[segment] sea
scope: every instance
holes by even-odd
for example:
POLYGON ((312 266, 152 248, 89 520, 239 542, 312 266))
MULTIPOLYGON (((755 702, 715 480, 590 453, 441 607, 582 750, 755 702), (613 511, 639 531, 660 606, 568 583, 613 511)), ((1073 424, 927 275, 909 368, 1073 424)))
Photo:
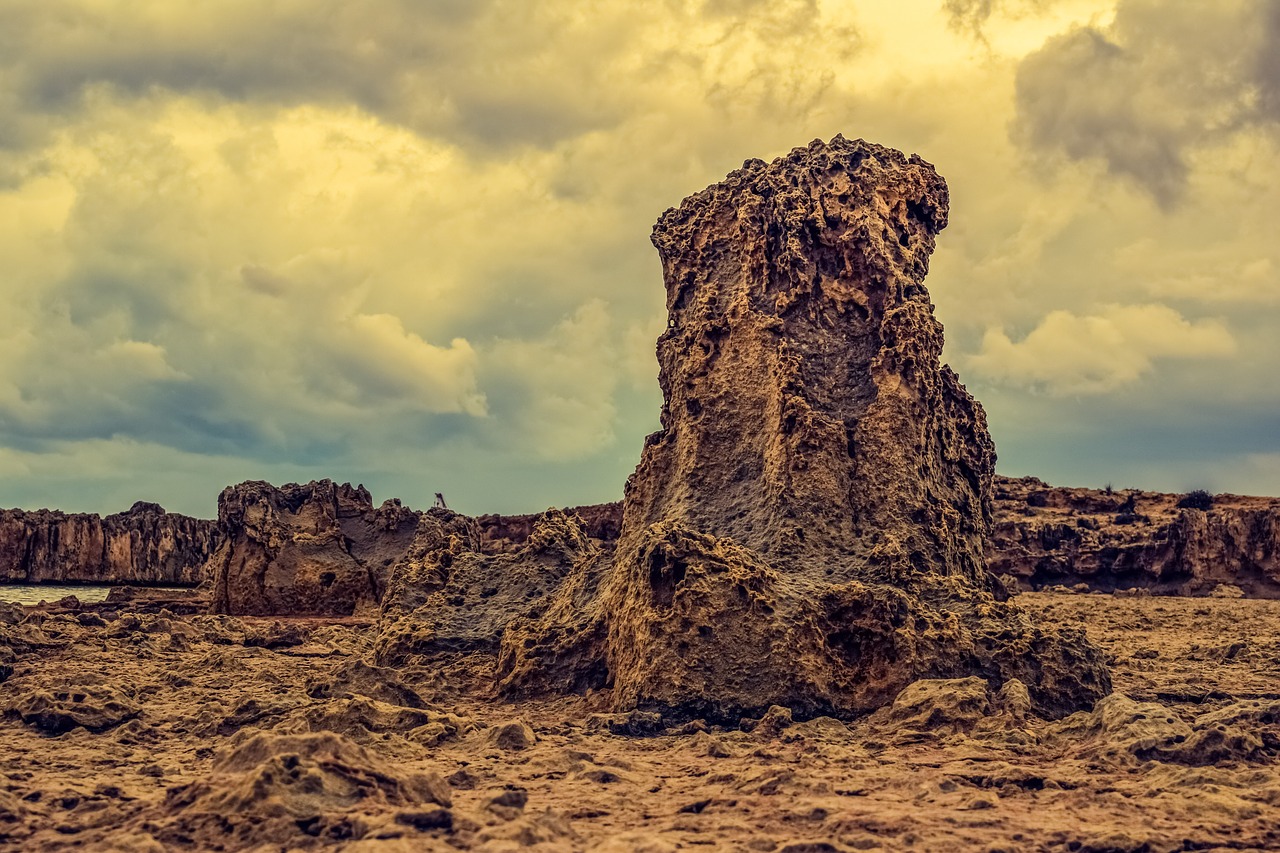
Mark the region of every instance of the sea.
POLYGON ((73 595, 84 604, 104 601, 112 587, 108 585, 85 585, 25 584, 0 584, 0 601, 29 605, 56 601, 69 595, 73 595))

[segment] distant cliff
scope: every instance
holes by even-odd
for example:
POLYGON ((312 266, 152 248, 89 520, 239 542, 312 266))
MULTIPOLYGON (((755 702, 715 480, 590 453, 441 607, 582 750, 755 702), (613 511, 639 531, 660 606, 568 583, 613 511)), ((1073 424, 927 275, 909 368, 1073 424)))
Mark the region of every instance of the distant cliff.
POLYGON ((156 504, 139 502, 126 512, 101 517, 95 514, 69 514, 54 510, 0 510, 0 581, 22 583, 117 583, 195 585, 202 580, 202 566, 218 544, 215 522, 166 512, 156 504))
MULTIPOLYGON (((1049 486, 1035 477, 1013 478, 997 476, 994 481, 993 520, 987 542, 988 567, 1010 585, 1025 589, 1083 585, 1106 592, 1118 589, 1146 589, 1158 594, 1208 595, 1220 584, 1238 587, 1248 597, 1280 598, 1280 498, 1216 495, 1207 510, 1177 506, 1183 495, 1127 490, 1111 491, 1049 486)), ((477 518, 484 540, 497 550, 515 549, 527 539, 537 516, 485 516, 477 518)), ((568 509, 582 519, 588 536, 609 542, 617 538, 622 504, 615 503, 568 509)))
MULTIPOLYGON (((1084 585, 1097 590, 1146 589, 1158 594, 1209 595, 1220 583, 1236 587, 1249 597, 1280 598, 1280 498, 1216 495, 1207 510, 1177 506, 1184 496, 1134 490, 1111 491, 1049 486, 1037 478, 994 478, 993 520, 986 545, 989 568, 1020 589, 1084 585)), ((249 526, 245 513, 226 512, 222 531, 217 522, 168 513, 155 504, 139 503, 127 512, 104 516, 44 511, 0 510, 0 582, 124 583, 194 585, 203 580, 203 566, 229 538, 238 542, 249 526)), ((333 499, 335 525, 350 526, 349 515, 371 518, 354 541, 368 541, 382 560, 403 550, 419 513, 387 507, 376 511, 363 495, 344 492, 344 500, 333 499), (358 513, 345 504, 360 503, 358 513)), ((538 515, 481 515, 475 520, 484 549, 492 554, 516 550, 529 538, 538 515)), ((621 518, 620 502, 566 510, 581 519, 587 537, 610 544, 617 540, 621 518)), ((231 506, 244 487, 224 493, 224 505, 231 506)), ((380 598, 380 584, 370 581, 372 598, 380 598)))
POLYGON ((1132 490, 1117 491, 1052 487, 1033 477, 1017 479, 996 477, 994 492, 994 523, 988 539, 989 568, 1025 589, 1081 584, 1104 591, 1137 588, 1163 594, 1206 595, 1222 584, 1234 586, 1250 597, 1280 598, 1280 498, 1201 495, 1202 501, 1186 500, 1185 496, 1132 490))

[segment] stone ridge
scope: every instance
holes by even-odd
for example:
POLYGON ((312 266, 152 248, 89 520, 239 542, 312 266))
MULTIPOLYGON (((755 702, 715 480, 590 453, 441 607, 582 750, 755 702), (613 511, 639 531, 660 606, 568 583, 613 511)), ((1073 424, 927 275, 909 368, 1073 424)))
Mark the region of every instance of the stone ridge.
POLYGON ((157 504, 139 501, 128 511, 103 517, 96 514, 65 513, 54 510, 0 510, 0 581, 14 583, 107 583, 194 586, 202 581, 202 566, 218 545, 218 531, 215 522, 166 512, 157 504))
POLYGON ((991 568, 1025 590, 1067 585, 1102 591, 1138 589, 1160 594, 1209 595, 1225 585, 1250 598, 1280 598, 1280 498, 1215 495, 1209 510, 1177 506, 1183 496, 1136 490, 1100 490, 1049 486, 1034 477, 997 479, 995 495, 996 519, 988 545, 991 568))

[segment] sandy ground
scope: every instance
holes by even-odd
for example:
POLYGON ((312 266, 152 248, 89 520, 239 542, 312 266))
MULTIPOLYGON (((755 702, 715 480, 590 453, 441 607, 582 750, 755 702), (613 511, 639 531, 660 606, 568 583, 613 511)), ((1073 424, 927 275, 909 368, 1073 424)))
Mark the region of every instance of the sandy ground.
POLYGON ((793 724, 781 710, 732 730, 692 724, 670 731, 646 714, 607 715, 607 694, 511 706, 484 696, 491 659, 483 655, 445 655, 432 668, 393 673, 362 665, 373 635, 369 622, 260 620, 114 613, 40 616, 2 627, 13 673, 0 687, 0 848, 26 850, 638 850, 846 851, 850 850, 1115 851, 1280 850, 1280 601, 1025 594, 1018 599, 1039 621, 1083 624, 1109 654, 1117 693, 1093 710, 1056 722, 1028 718, 1016 684, 994 694, 976 680, 921 683, 874 716, 848 724, 828 719, 793 724))

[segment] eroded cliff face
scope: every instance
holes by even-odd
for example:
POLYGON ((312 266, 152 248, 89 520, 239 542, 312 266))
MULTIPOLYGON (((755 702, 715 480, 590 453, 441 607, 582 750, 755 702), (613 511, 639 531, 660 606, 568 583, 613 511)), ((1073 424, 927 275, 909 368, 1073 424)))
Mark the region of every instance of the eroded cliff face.
POLYGON ((1249 597, 1280 598, 1280 499, 1217 495, 1208 510, 1179 507, 1180 495, 1127 490, 1111 492, 1078 488, 1051 487, 1036 478, 997 478, 994 523, 988 546, 991 569, 1026 589, 1084 584, 1097 590, 1146 589, 1159 594, 1208 595, 1221 585, 1233 586, 1249 597))
MULTIPOLYGON (((408 660, 413 649, 481 639, 464 635, 478 625, 499 642, 498 688, 511 698, 609 687, 616 709, 656 709, 671 716, 731 719, 777 704, 803 715, 854 715, 879 707, 917 678, 980 675, 997 684, 1021 678, 1041 713, 1056 715, 1089 705, 1110 688, 1099 653, 1077 632, 1040 629, 1002 598, 1003 589, 984 569, 984 549, 994 457, 982 410, 940 360, 943 336, 922 283, 935 236, 948 220, 947 186, 928 163, 889 149, 836 137, 767 164, 756 160, 662 216, 652 237, 663 260, 670 323, 658 343, 663 429, 647 439, 639 466, 627 485, 616 545, 577 515, 549 512, 536 521, 526 543, 497 557, 456 538, 453 549, 436 553, 432 601, 415 600, 408 584, 382 602, 384 663, 408 660)), ((519 539, 518 525, 489 525, 489 545, 519 539)))
POLYGON ((207 573, 211 583, 214 612, 241 615, 314 615, 337 616, 374 611, 383 593, 390 566, 409 550, 417 532, 420 514, 391 500, 375 508, 368 490, 325 480, 303 484, 289 484, 278 488, 260 480, 226 488, 219 497, 220 546, 209 560, 207 573))
POLYGON ((95 514, 69 514, 51 510, 26 511, 13 509, 0 511, 0 581, 20 583, 98 583, 196 585, 202 580, 202 567, 217 545, 217 528, 214 522, 166 512, 158 504, 138 502, 129 511, 101 517, 95 514))

